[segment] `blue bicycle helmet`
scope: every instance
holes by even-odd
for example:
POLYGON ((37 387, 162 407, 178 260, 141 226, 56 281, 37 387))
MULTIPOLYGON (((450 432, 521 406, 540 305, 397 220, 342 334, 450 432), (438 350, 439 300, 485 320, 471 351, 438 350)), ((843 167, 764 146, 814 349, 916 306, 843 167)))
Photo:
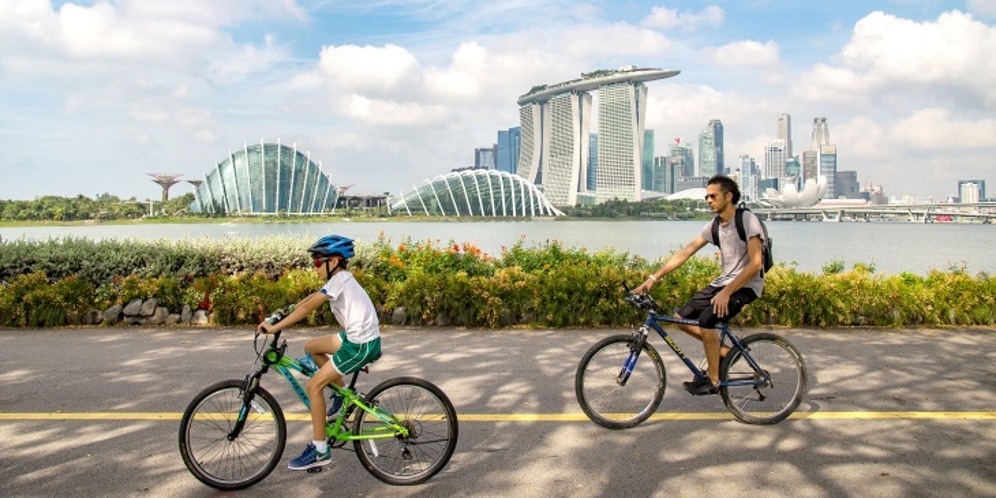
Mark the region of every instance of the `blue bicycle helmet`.
POLYGON ((317 240, 308 250, 313 258, 327 258, 338 255, 348 260, 354 256, 354 247, 353 240, 349 238, 333 234, 324 236, 317 240))

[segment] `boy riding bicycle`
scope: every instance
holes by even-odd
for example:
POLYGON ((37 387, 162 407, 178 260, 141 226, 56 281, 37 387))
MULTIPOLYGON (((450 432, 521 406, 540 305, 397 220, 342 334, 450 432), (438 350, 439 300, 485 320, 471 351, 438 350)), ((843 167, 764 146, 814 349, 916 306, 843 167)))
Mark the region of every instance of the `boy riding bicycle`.
POLYGON ((273 325, 265 321, 257 325, 260 333, 273 333, 291 326, 307 316, 327 301, 337 321, 345 330, 338 333, 310 339, 305 345, 305 351, 313 359, 318 369, 305 385, 310 406, 313 431, 313 440, 300 456, 290 461, 287 467, 294 471, 331 464, 331 452, 325 431, 327 417, 337 415, 343 401, 336 393, 331 396, 327 412, 323 389, 331 383, 344 387, 343 376, 355 372, 380 355, 381 343, 377 313, 368 295, 347 269, 348 260, 354 256, 354 248, 352 239, 337 235, 328 235, 321 238, 308 248, 317 272, 326 283, 322 288, 301 300, 283 320, 273 325))
POLYGON ((671 256, 659 270, 648 276, 647 280, 632 292, 639 293, 648 291, 658 280, 677 268, 708 243, 720 245, 722 273, 707 286, 694 295, 687 304, 675 313, 680 318, 698 320, 699 326, 677 325, 680 329, 703 342, 706 358, 708 363, 707 376, 684 383, 686 390, 695 395, 715 394, 719 392, 719 366, 721 358, 727 351, 720 351, 719 335, 715 327, 721 321, 728 321, 740 312, 743 306, 761 296, 763 286, 762 227, 755 215, 745 210, 742 219, 747 241, 741 240, 734 220, 741 195, 737 183, 725 175, 716 175, 707 182, 705 199, 714 213, 720 217, 719 241, 713 240, 713 221, 709 222, 689 244, 671 256))

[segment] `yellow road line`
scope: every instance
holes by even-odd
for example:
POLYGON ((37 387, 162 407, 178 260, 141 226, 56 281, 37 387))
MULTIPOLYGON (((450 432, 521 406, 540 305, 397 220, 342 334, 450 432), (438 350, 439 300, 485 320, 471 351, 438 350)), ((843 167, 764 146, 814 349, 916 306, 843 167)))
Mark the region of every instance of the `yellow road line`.
MULTIPOLYGON (((931 412, 819 412, 795 412, 789 419, 826 420, 874 420, 907 419, 971 420, 996 420, 996 412, 955 412, 951 411, 931 412)), ((83 420, 112 421, 124 420, 139 421, 180 421, 182 413, 160 412, 68 412, 29 413, 0 413, 0 421, 60 421, 83 420)), ((477 414, 458 413, 458 419, 462 422, 583 422, 588 420, 584 413, 514 414, 477 414)), ((666 421, 696 421, 733 419, 732 415, 724 412, 691 412, 689 413, 659 413, 652 416, 649 420, 666 421)), ((311 417, 306 413, 286 413, 285 418, 290 421, 308 421, 311 417)))

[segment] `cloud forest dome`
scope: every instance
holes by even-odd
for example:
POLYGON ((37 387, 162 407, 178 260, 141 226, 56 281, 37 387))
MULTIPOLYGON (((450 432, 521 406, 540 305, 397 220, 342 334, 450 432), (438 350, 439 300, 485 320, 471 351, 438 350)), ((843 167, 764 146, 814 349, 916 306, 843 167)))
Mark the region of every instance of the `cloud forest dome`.
POLYGON ((296 146, 283 145, 278 143, 261 143, 253 145, 245 145, 242 149, 232 152, 204 174, 204 180, 198 184, 195 190, 195 200, 191 205, 191 211, 214 214, 264 215, 271 214, 311 215, 333 212, 339 194, 329 178, 321 169, 321 164, 311 161, 310 154, 299 151, 296 146))
POLYGON ((410 192, 391 199, 389 207, 393 213, 412 215, 442 216, 530 217, 539 216, 563 216, 562 212, 555 208, 537 187, 521 177, 500 171, 479 169, 454 172, 427 180, 410 192))

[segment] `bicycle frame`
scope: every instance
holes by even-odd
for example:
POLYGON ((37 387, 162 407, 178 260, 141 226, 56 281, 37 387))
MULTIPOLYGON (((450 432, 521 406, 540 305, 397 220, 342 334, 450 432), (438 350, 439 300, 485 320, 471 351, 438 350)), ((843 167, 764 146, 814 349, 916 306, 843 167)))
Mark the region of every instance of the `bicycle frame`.
MULTIPOLYGON (((625 362, 619 377, 619 383, 624 386, 635 365, 643 345, 647 339, 650 329, 655 330, 674 352, 697 378, 703 377, 707 374, 697 367, 668 333, 661 324, 661 322, 697 326, 699 321, 673 317, 657 313, 652 310, 648 312, 647 319, 637 332, 641 337, 625 362)), ((719 326, 721 347, 728 339, 731 344, 731 351, 735 349, 739 350, 753 371, 760 374, 760 378, 740 379, 729 379, 721 382, 720 387, 751 385, 761 385, 768 382, 768 373, 761 369, 736 336, 730 332, 727 322, 720 322, 719 326)))
MULTIPOLYGON (((367 371, 366 367, 353 373, 348 387, 340 387, 334 384, 328 385, 342 397, 343 403, 339 416, 332 422, 327 422, 325 430, 327 437, 338 442, 373 439, 386 439, 398 436, 406 437, 410 434, 408 428, 398 423, 392 415, 375 406, 368 405, 364 399, 356 393, 355 387, 360 371, 367 371), (375 417, 386 425, 366 430, 359 434, 354 434, 345 424, 346 419, 356 407, 375 417)), ((272 367, 288 382, 301 401, 310 412, 311 406, 304 388, 292 372, 296 371, 310 379, 316 372, 302 365, 297 361, 284 354, 287 346, 286 341, 278 346, 280 332, 276 332, 267 349, 260 357, 262 364, 259 370, 247 377, 247 387, 238 419, 228 437, 231 441, 236 438, 243 428, 256 389, 259 385, 261 377, 272 367)))

